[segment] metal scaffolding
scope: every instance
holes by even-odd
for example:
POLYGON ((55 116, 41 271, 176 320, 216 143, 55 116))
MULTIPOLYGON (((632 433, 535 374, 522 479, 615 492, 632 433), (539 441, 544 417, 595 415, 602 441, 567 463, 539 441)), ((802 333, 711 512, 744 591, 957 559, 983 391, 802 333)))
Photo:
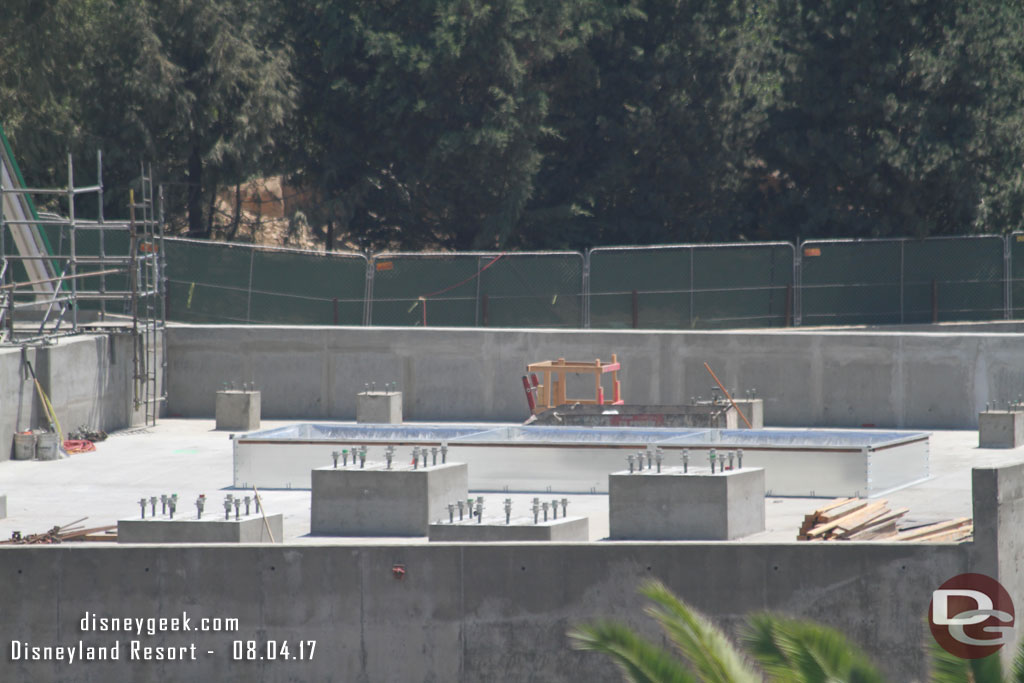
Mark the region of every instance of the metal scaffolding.
POLYGON ((0 328, 0 345, 46 344, 59 337, 87 332, 129 330, 133 340, 133 395, 135 411, 144 411, 145 424, 155 424, 165 397, 166 348, 162 338, 166 323, 163 214, 156 199, 151 166, 142 163, 140 172, 141 196, 138 201, 133 190, 129 195, 129 221, 107 221, 103 214, 102 156, 97 153, 97 185, 75 187, 73 158, 68 154, 68 186, 57 189, 21 187, 16 173, 0 173, 0 328), (36 212, 33 197, 59 196, 66 200, 65 215, 36 212), (83 197, 96 197, 97 218, 82 219, 77 209, 83 197), (56 274, 50 277, 38 277, 44 270, 56 274), (55 249, 47 235, 58 241, 55 249), (13 242, 13 253, 8 253, 9 242, 13 242))

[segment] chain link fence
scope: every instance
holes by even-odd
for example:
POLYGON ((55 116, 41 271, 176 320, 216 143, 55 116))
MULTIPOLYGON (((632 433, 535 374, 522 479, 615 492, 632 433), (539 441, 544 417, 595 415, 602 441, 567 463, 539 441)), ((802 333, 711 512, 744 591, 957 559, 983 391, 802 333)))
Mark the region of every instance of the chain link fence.
POLYGON ((202 323, 305 324, 361 325, 364 320, 363 314, 366 296, 366 258, 359 254, 342 254, 234 245, 204 241, 167 238, 165 242, 167 265, 167 314, 169 320, 202 323))
POLYGON ((589 305, 589 324, 595 328, 615 328, 678 329, 744 327, 779 327, 791 324, 794 275, 794 247, 788 243, 761 243, 757 244, 683 245, 648 247, 596 248, 590 252, 589 305))
POLYGON ((808 241, 801 245, 800 304, 802 325, 922 323, 1002 319, 1005 313, 1005 287, 1004 238, 997 236, 941 237, 918 240, 905 239, 808 241))
POLYGON ((371 256, 281 249, 167 238, 168 318, 186 322, 345 325, 646 329, 764 328, 797 325, 891 324, 986 320, 1024 316, 1024 233, 1007 236, 940 237, 927 239, 813 240, 796 247, 787 242, 599 248, 587 252, 538 252, 384 253, 371 256))
POLYGON ((393 326, 473 326, 574 328, 583 325, 583 255, 575 252, 536 252, 496 253, 471 252, 467 253, 387 253, 374 256, 371 262, 372 282, 369 319, 372 325, 393 326))
POLYGON ((1007 247, 1006 251, 1009 267, 1010 275, 1008 279, 1006 290, 1006 303, 1012 319, 1024 318, 1024 233, 1013 233, 1007 237, 1007 247))

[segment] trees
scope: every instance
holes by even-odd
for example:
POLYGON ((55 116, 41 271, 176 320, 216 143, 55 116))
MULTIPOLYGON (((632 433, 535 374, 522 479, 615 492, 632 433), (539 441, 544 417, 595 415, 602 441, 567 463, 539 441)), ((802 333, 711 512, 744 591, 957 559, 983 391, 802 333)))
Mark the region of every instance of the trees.
POLYGON ((545 140, 545 160, 538 178, 539 195, 531 205, 536 217, 535 227, 527 221, 528 240, 553 246, 729 240, 742 234, 750 221, 743 211, 740 182, 750 161, 750 145, 763 107, 764 81, 773 75, 760 71, 759 44, 765 39, 758 29, 755 5, 741 0, 726 3, 697 0, 670 3, 635 0, 622 9, 604 14, 605 26, 585 47, 559 60, 560 70, 549 73, 554 83, 550 127, 558 133, 545 140), (569 235, 553 233, 546 224, 556 208, 569 235))
MULTIPOLYGON (((612 658, 627 681, 635 683, 743 683, 766 680, 794 683, 881 683, 883 679, 864 653, 836 630, 809 622, 785 618, 765 613, 751 616, 740 637, 745 655, 703 616, 681 601, 659 582, 649 581, 639 591, 654 604, 645 611, 656 620, 677 652, 672 653, 645 640, 627 627, 608 621, 599 621, 581 626, 569 633, 576 648, 600 652, 612 658)), ((998 654, 972 661, 956 657, 932 643, 931 683, 1003 683, 1003 672, 998 654)), ((1023 645, 1013 665, 1010 681, 1024 681, 1024 649, 1023 645)))
POLYGON ((211 199, 218 183, 236 183, 261 170, 272 151, 280 127, 293 107, 295 95, 288 47, 275 41, 274 3, 252 3, 245 0, 177 0, 173 2, 142 1, 131 6, 138 49, 134 63, 126 65, 127 95, 145 129, 145 134, 166 175, 186 179, 189 232, 194 235, 209 234, 211 217, 208 210, 204 221, 204 199, 211 199))
POLYGON ((759 221, 768 235, 789 239, 797 235, 864 237, 898 235, 961 234, 983 225, 998 233, 1017 222, 995 207, 1019 202, 1019 189, 1008 192, 1007 182, 1020 188, 1021 142, 1006 135, 1019 115, 1008 107, 1007 91, 1021 92, 1018 50, 1012 27, 1021 25, 1021 10, 988 0, 953 6, 903 0, 891 3, 831 1, 821 3, 780 0, 764 5, 781 86, 778 100, 770 108, 753 150, 777 179, 759 204, 759 221), (1004 163, 1011 156, 1017 165, 1004 163))
MULTIPOLYGON (((99 0, 45 0, 41 2, 17 2, 6 8, 0 88, 8 105, 5 114, 23 164, 38 184, 64 183, 57 170, 63 168, 65 150, 79 154, 104 149, 107 187, 122 187, 137 176, 141 159, 153 161, 160 170, 161 181, 187 184, 189 231, 204 235, 210 227, 202 206, 218 182, 234 182, 263 171, 280 125, 291 108, 294 95, 288 48, 274 41, 273 1, 253 3, 245 0, 176 0, 172 2, 99 0)), ((124 195, 110 198, 123 207, 124 195)))
POLYGON ((0 30, 0 91, 5 103, 3 122, 34 184, 61 183, 65 150, 81 155, 104 149, 107 187, 122 187, 137 175, 139 160, 153 160, 159 178, 184 197, 170 211, 187 219, 192 235, 207 234, 214 188, 261 175, 287 173, 316 195, 308 217, 364 247, 579 248, 602 244, 1003 232, 1024 227, 1024 114, 1018 104, 1024 88, 1024 7, 995 0, 956 3, 772 0, 681 0, 669 3, 650 0, 385 0, 381 1, 279 0, 10 0, 0 30))
POLYGON ((537 142, 547 134, 548 94, 535 75, 552 59, 576 46, 587 29, 583 18, 594 4, 589 0, 555 4, 538 0, 455 0, 338 4, 313 0, 294 5, 295 42, 304 94, 294 130, 302 132, 294 144, 296 173, 320 192, 326 216, 367 245, 399 241, 410 246, 434 244, 457 248, 496 248, 508 243, 532 194, 541 158, 537 142))

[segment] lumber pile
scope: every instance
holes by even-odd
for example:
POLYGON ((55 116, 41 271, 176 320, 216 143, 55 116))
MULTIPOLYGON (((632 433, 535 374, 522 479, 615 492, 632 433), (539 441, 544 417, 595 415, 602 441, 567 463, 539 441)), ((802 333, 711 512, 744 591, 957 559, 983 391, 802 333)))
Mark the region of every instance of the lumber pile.
POLYGON ((0 541, 0 544, 28 545, 43 544, 57 544, 67 542, 87 542, 91 541, 116 542, 117 538, 116 531, 118 525, 111 525, 89 528, 84 528, 79 524, 87 518, 83 518, 62 526, 55 526, 47 531, 35 534, 23 535, 17 531, 13 532, 9 540, 0 541))
POLYGON ((862 540, 873 540, 919 542, 961 542, 971 539, 973 532, 972 518, 960 518, 914 527, 905 523, 904 516, 909 512, 909 508, 890 509, 886 500, 873 501, 859 498, 838 498, 806 515, 797 535, 797 541, 862 540))

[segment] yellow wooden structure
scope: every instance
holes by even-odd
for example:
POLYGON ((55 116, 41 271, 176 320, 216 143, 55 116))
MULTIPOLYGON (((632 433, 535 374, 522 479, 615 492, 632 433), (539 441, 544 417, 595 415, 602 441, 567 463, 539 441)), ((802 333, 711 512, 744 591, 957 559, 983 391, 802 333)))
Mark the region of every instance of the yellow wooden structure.
POLYGON ((535 404, 533 413, 538 414, 552 408, 567 404, 606 405, 623 405, 617 372, 621 369, 616 354, 612 354, 611 363, 602 363, 599 358, 592 361, 567 361, 563 358, 528 364, 527 371, 530 375, 532 390, 535 394, 535 404), (566 396, 566 375, 571 374, 592 374, 594 378, 594 398, 572 398, 566 396), (612 398, 606 401, 601 378, 610 373, 612 384, 612 398), (543 378, 538 381, 537 372, 543 378))

